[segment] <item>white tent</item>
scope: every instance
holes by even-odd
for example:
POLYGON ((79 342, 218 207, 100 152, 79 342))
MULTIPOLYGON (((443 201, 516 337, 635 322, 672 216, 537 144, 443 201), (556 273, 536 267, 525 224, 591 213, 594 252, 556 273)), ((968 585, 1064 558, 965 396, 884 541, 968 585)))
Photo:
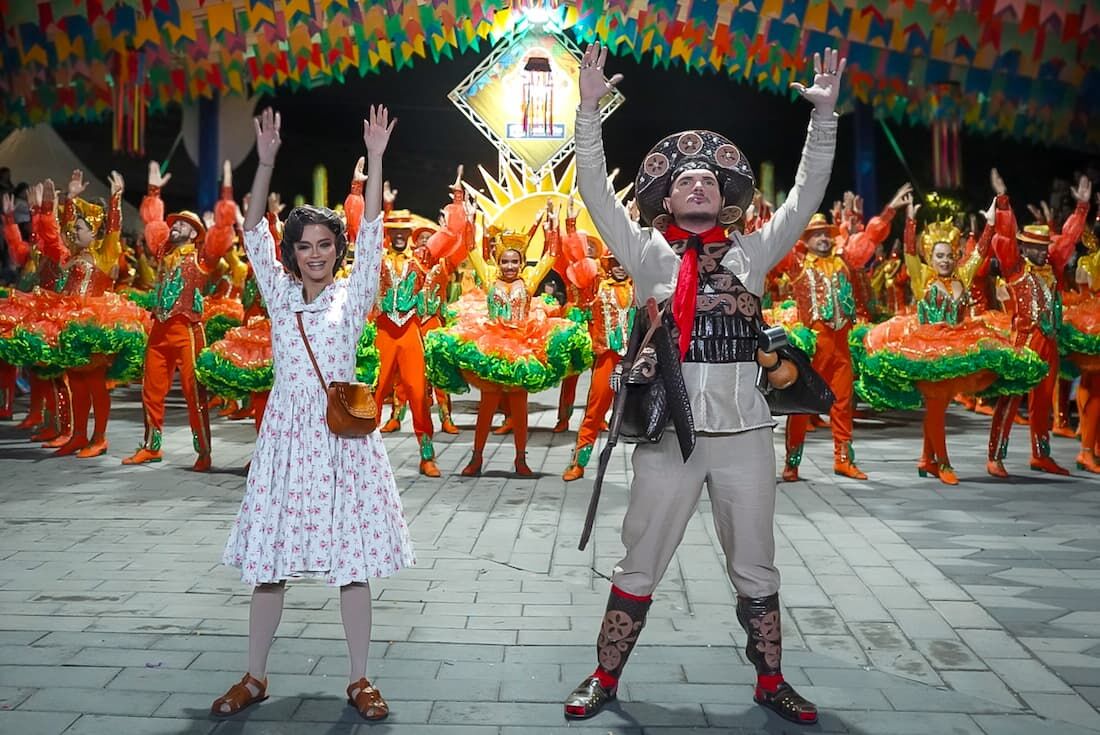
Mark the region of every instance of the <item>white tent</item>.
MULTIPOLYGON (((59 190, 63 190, 72 171, 78 168, 83 171, 85 181, 89 184, 84 196, 90 199, 100 198, 107 200, 110 191, 105 183, 86 167, 48 123, 41 123, 33 127, 16 129, 0 143, 0 167, 10 167, 13 182, 22 181, 33 183, 49 178, 53 179, 59 190)), ((141 220, 138 210, 124 200, 122 205, 123 211, 123 229, 127 232, 140 232, 141 220)))

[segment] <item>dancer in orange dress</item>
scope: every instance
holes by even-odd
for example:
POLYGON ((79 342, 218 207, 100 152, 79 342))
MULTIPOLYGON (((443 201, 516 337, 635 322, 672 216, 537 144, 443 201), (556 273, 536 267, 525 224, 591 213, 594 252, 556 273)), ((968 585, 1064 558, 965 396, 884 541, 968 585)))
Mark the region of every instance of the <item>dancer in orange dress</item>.
POLYGON ((923 449, 917 468, 921 477, 934 476, 946 485, 958 485, 958 477, 948 458, 945 424, 947 407, 956 394, 1004 395, 1026 390, 1040 380, 1045 371, 1043 362, 1030 350, 1018 348, 984 320, 970 315, 969 289, 976 272, 987 258, 993 233, 993 204, 987 212, 987 225, 975 247, 964 256, 960 230, 949 221, 928 224, 917 241, 915 214, 918 209, 909 199, 905 235, 905 256, 916 302, 916 314, 898 315, 870 329, 864 339, 860 370, 860 390, 876 409, 914 409, 924 404, 923 449))
MULTIPOLYGON (((1076 460, 1076 468, 1100 475, 1100 350, 1100 252, 1097 234, 1093 229, 1086 228, 1081 237, 1088 253, 1078 258, 1075 276, 1078 290, 1066 293, 1062 327, 1059 334, 1060 351, 1080 369, 1081 375, 1077 396, 1080 421, 1080 450, 1076 460)), ((1095 225, 1100 230, 1100 218, 1095 225)))
POLYGON ((79 169, 73 172, 60 224, 72 255, 64 266, 62 295, 68 297, 60 324, 59 352, 70 390, 72 411, 71 433, 57 449, 57 455, 76 454, 80 459, 98 456, 108 451, 106 429, 110 414, 109 380, 129 380, 139 376, 145 345, 145 313, 139 306, 112 291, 118 274, 118 262, 121 252, 121 199, 124 183, 118 172, 112 172, 110 178, 110 200, 107 211, 79 197, 87 185, 79 169), (94 429, 90 440, 87 433, 88 418, 94 409, 94 429))
MULTIPOLYGON (((1054 391, 1059 373, 1058 331, 1062 321, 1062 302, 1057 273, 1063 272, 1085 228, 1092 184, 1084 175, 1071 191, 1077 202, 1076 208, 1064 224, 1061 234, 1053 238, 1047 225, 1029 225, 1018 231, 1003 181, 994 169, 994 185, 997 192, 996 226, 997 234, 993 242, 994 255, 998 258, 1005 283, 999 294, 1000 299, 1011 304, 1013 341, 1017 347, 1030 347, 1049 365, 1048 374, 1028 395, 1028 420, 1031 437, 1031 469, 1061 475, 1070 474, 1051 457, 1050 446, 1051 413, 1054 391)), ((1000 397, 994 410, 989 440, 987 470, 991 476, 1008 477, 1003 464, 1011 430, 1022 395, 1000 397)))
POLYGON ((534 475, 526 461, 528 415, 527 394, 551 388, 568 375, 582 371, 591 364, 591 343, 584 326, 570 320, 547 316, 542 301, 532 297, 558 257, 551 222, 544 223, 545 248, 536 266, 524 266, 531 235, 489 228, 482 250, 472 249, 469 257, 488 293, 484 295, 470 294, 457 304, 459 315, 453 326, 428 333, 424 350, 431 382, 453 394, 467 392, 472 384, 481 391, 471 462, 461 471, 464 476, 479 476, 482 470, 484 449, 493 415, 501 404, 507 404, 514 434, 516 475, 527 477, 534 475))
MULTIPOLYGON (((157 265, 157 278, 154 290, 153 326, 149 335, 142 395, 145 423, 143 443, 133 455, 123 460, 123 464, 141 464, 161 461, 165 402, 175 371, 179 369, 197 459, 193 466, 193 471, 206 472, 212 467, 207 392, 195 376, 195 363, 206 342, 201 323, 202 311, 202 295, 211 275, 231 242, 206 243, 206 227, 199 216, 187 210, 165 217, 160 191, 172 175, 163 173, 155 161, 149 165, 148 190, 141 207, 147 245, 157 265)), ((216 209, 217 224, 232 226, 232 211, 224 207, 216 209)), ((222 187, 231 187, 231 181, 225 178, 222 187)))
MULTIPOLYGON (((15 199, 13 194, 4 193, 2 202, 4 239, 11 265, 16 269, 22 269, 28 259, 30 248, 24 240, 14 217, 15 199)), ((13 419, 18 367, 0 359, 0 421, 13 419)), ((15 322, 8 326, 5 325, 2 314, 6 310, 0 306, 0 339, 15 322)), ((0 304, 10 299, 10 292, 4 288, 5 293, 0 296, 0 304)))
POLYGON ((62 369, 56 365, 47 368, 46 363, 56 363, 55 351, 59 325, 56 321, 58 300, 56 292, 61 289, 63 268, 69 257, 69 251, 62 241, 55 209, 56 194, 53 180, 48 179, 32 187, 30 195, 32 210, 32 243, 25 243, 17 227, 7 233, 15 249, 29 253, 25 269, 28 276, 24 282, 28 292, 12 292, 0 312, 0 330, 4 331, 0 354, 10 364, 24 366, 29 374, 31 389, 31 402, 29 414, 16 428, 33 430, 31 441, 52 444, 62 437, 68 437, 71 427, 70 393, 62 369))

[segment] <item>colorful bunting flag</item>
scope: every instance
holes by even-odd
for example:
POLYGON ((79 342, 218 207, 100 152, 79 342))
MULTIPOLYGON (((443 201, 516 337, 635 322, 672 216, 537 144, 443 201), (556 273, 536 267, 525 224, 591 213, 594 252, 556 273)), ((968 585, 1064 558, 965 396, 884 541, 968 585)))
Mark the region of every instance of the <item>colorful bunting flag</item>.
POLYGON ((0 50, 0 124, 24 125, 43 120, 92 119, 111 112, 110 68, 119 54, 134 54, 140 62, 143 96, 151 112, 214 93, 247 95, 273 91, 277 86, 305 87, 342 82, 350 69, 363 76, 385 65, 398 69, 479 49, 525 26, 524 8, 536 4, 548 11, 553 23, 585 43, 598 38, 617 52, 662 67, 719 72, 784 95, 791 80, 806 79, 806 58, 832 44, 849 55, 850 80, 844 98, 872 104, 884 117, 912 123, 932 122, 928 84, 954 80, 961 90, 951 113, 973 131, 1001 133, 1092 148, 1100 147, 1100 126, 1088 122, 1100 117, 1100 4, 1076 0, 654 0, 382 0, 56 0, 52 2, 7 2, 1 29, 6 42, 0 50))

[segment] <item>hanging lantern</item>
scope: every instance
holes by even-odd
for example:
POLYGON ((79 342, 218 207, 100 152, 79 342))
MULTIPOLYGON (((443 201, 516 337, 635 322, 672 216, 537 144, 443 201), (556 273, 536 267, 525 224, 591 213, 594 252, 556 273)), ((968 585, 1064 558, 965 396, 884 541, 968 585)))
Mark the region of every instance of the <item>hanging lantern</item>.
POLYGON ((116 152, 122 152, 139 157, 144 156, 145 129, 146 121, 145 86, 145 73, 143 55, 126 48, 113 56, 114 82, 112 93, 112 103, 114 118, 112 128, 112 149, 116 152))
POLYGON ((553 73, 549 58, 541 55, 532 55, 526 60, 523 71, 523 107, 522 124, 525 137, 551 137, 553 133, 553 73))

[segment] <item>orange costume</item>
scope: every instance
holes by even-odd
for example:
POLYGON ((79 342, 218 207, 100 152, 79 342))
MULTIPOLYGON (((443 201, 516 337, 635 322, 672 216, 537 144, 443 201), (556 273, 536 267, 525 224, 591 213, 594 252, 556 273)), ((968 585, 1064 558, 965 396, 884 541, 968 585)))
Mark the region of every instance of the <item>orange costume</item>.
MULTIPOLYGON (((424 283, 418 308, 420 315, 420 330, 422 339, 428 332, 444 327, 444 313, 447 307, 447 294, 452 275, 465 258, 468 249, 455 246, 448 257, 433 257, 431 245, 417 246, 415 253, 425 269, 424 283)), ((458 434, 459 430, 452 419, 450 395, 440 388, 433 387, 432 394, 439 411, 441 430, 449 434, 458 434)), ((412 241, 417 244, 424 233, 430 234, 435 231, 428 228, 420 228, 412 233, 412 241)))
MULTIPOLYGON (((29 255, 29 246, 23 240, 17 224, 12 213, 5 213, 3 219, 4 238, 8 251, 8 256, 14 268, 21 269, 24 265, 29 255)), ((0 420, 10 420, 13 416, 13 405, 16 392, 16 386, 18 367, 0 359, 0 416, 0 420)), ((0 322, 0 333, 5 331, 4 323, 0 322)))
MULTIPOLYGON (((1065 222, 1061 234, 1052 238, 1047 225, 1029 225, 1019 232, 1006 194, 997 196, 996 235, 993 241, 993 250, 1000 263, 1012 316, 1012 334, 1016 347, 1028 346, 1049 365, 1047 376, 1028 393, 1028 419, 1031 437, 1031 469, 1058 474, 1070 474, 1051 458, 1049 436, 1052 424, 1051 415, 1054 392, 1059 373, 1058 333, 1062 322, 1062 302, 1058 274, 1064 271, 1084 230, 1089 202, 1079 202, 1076 209, 1065 222), (1040 265, 1022 256, 1020 246, 1046 249, 1048 262, 1040 265)), ((989 440, 987 469, 992 476, 1008 477, 1003 465, 1011 430, 1022 395, 1000 397, 994 410, 989 440)))
MULTIPOLYGON (((598 259, 605 249, 597 237, 577 230, 576 217, 571 214, 566 219, 566 235, 554 268, 565 284, 565 301, 561 313, 565 313, 571 308, 585 310, 589 309, 595 298, 599 280, 598 259)), ((567 431, 575 403, 579 373, 564 378, 561 383, 556 423, 552 432, 559 433, 567 431)), ((560 232, 555 231, 547 233, 557 241, 561 239, 560 232)))
POLYGON ((1077 468, 1100 474, 1100 462, 1097 452, 1100 435, 1100 252, 1097 248, 1097 236, 1086 228, 1082 239, 1090 253, 1078 258, 1076 277, 1078 291, 1066 293, 1064 321, 1060 336, 1061 350, 1081 371, 1081 379, 1078 389, 1077 401, 1080 415, 1080 451, 1076 460, 1077 468))
MULTIPOLYGON (((105 325, 122 318, 122 306, 138 312, 139 307, 114 295, 107 301, 106 296, 114 286, 118 260, 121 252, 120 232, 121 226, 121 192, 112 195, 108 210, 104 235, 83 252, 69 259, 62 276, 62 294, 77 297, 89 320, 105 325)), ((70 391, 72 418, 69 437, 59 437, 54 443, 59 455, 77 454, 80 458, 99 456, 107 451, 106 430, 110 409, 107 371, 113 360, 107 355, 93 354, 88 365, 67 369, 66 376, 70 391), (87 435, 87 421, 94 407, 95 422, 91 441, 87 435)), ((105 217, 102 208, 78 198, 69 198, 64 207, 61 225, 68 238, 73 242, 76 222, 82 219, 92 231, 98 231, 105 217)), ((69 315, 75 319, 79 315, 74 312, 69 315)), ((140 325, 140 319, 134 319, 135 325, 140 325)))
MULTIPOLYGON (((801 242, 777 267, 788 274, 797 307, 799 321, 811 328, 816 335, 816 347, 812 360, 813 369, 826 378, 836 398, 830 412, 831 426, 834 442, 834 473, 858 479, 866 479, 866 475, 856 466, 851 446, 853 407, 853 370, 848 338, 857 314, 851 274, 863 268, 873 255, 877 243, 874 237, 864 236, 866 231, 852 236, 842 252, 819 255, 808 251, 801 242)), ((783 476, 784 481, 797 481, 804 440, 810 421, 809 415, 788 416, 786 428, 786 458, 783 476)), ((822 232, 835 232, 822 214, 814 214, 802 240, 822 232)))
POLYGON ((604 271, 598 274, 595 298, 590 303, 589 333, 592 341, 594 360, 584 416, 581 423, 571 464, 562 475, 565 482, 582 478, 599 434, 606 426, 605 420, 614 398, 614 391, 611 386, 612 378, 626 349, 634 317, 634 294, 633 285, 613 257, 609 254, 603 257, 604 271))
MULTIPOLYGON (((419 473, 429 477, 440 477, 435 460, 428 380, 425 362, 421 321, 423 293, 428 285, 429 266, 417 257, 409 240, 413 227, 411 215, 407 212, 396 212, 386 211, 384 224, 387 234, 387 247, 382 260, 375 322, 377 329, 376 344, 380 360, 376 398, 377 403, 394 396, 395 386, 399 386, 403 398, 408 400, 413 416, 413 426, 420 450, 419 473)), ((459 188, 452 204, 447 207, 446 235, 430 238, 428 246, 434 261, 436 253, 453 255, 452 249, 461 249, 466 219, 461 202, 462 192, 459 188)), ((358 182, 353 185, 353 196, 362 196, 355 188, 363 186, 358 182)))
MULTIPOLYGON (((33 263, 33 281, 38 288, 28 294, 11 294, 6 310, 9 320, 0 315, 0 333, 19 326, 21 312, 46 317, 52 312, 48 307, 56 304, 56 299, 49 297, 60 288, 64 264, 68 262, 69 252, 62 242, 53 199, 53 188, 45 192, 46 199, 32 211, 32 246, 21 239, 19 229, 13 225, 5 230, 7 241, 14 252, 33 255, 33 261, 26 264, 29 269, 33 263)), ((27 364, 31 387, 30 412, 17 428, 37 430, 30 439, 50 443, 60 437, 68 435, 71 429, 70 392, 65 377, 44 377, 34 364, 27 364)), ((30 331, 36 331, 38 326, 50 322, 49 318, 39 319, 30 331)), ((42 335, 56 337, 56 324, 49 324, 53 335, 42 335)))
MULTIPOLYGON (((208 471, 211 461, 210 433, 207 394, 195 375, 195 360, 206 344, 202 324, 203 309, 202 296, 211 275, 232 242, 230 237, 207 243, 203 221, 192 212, 185 211, 165 217, 159 187, 151 184, 141 206, 147 245, 158 267, 154 291, 153 324, 148 341, 142 397, 144 409, 145 429, 143 444, 135 454, 124 460, 124 465, 161 461, 165 400, 175 372, 179 371, 195 448, 198 458, 193 468, 197 471, 208 471), (189 225, 196 234, 192 241, 175 234, 183 230, 182 225, 189 225)), ((216 225, 232 227, 233 208, 218 206, 216 210, 216 225)))
POLYGON ((980 393, 984 395, 1007 395, 1025 390, 1037 383, 1045 371, 1045 365, 1031 350, 1019 350, 994 326, 970 313, 969 290, 973 278, 987 255, 994 228, 989 224, 971 251, 963 257, 959 230, 949 222, 931 222, 921 234, 919 252, 914 219, 910 215, 905 228, 905 258, 916 300, 916 314, 898 315, 869 329, 863 340, 860 375, 860 391, 875 408, 913 409, 924 403, 923 448, 917 469, 920 476, 935 476, 947 485, 956 485, 959 480, 948 458, 944 417, 951 399, 959 393, 980 393))
POLYGON ((454 394, 468 391, 471 383, 481 390, 471 461, 461 473, 467 477, 481 474, 483 452, 493 415, 502 403, 508 406, 516 452, 515 469, 520 476, 533 475, 526 462, 528 392, 545 390, 559 383, 567 375, 581 371, 591 364, 590 341, 582 324, 548 315, 542 301, 531 297, 550 270, 558 254, 552 226, 547 225, 544 251, 536 266, 523 267, 532 234, 516 233, 490 228, 482 250, 472 249, 468 255, 488 293, 470 293, 459 302, 458 317, 452 326, 429 333, 425 344, 430 380, 454 394), (508 253, 517 270, 506 280, 500 262, 508 253))

